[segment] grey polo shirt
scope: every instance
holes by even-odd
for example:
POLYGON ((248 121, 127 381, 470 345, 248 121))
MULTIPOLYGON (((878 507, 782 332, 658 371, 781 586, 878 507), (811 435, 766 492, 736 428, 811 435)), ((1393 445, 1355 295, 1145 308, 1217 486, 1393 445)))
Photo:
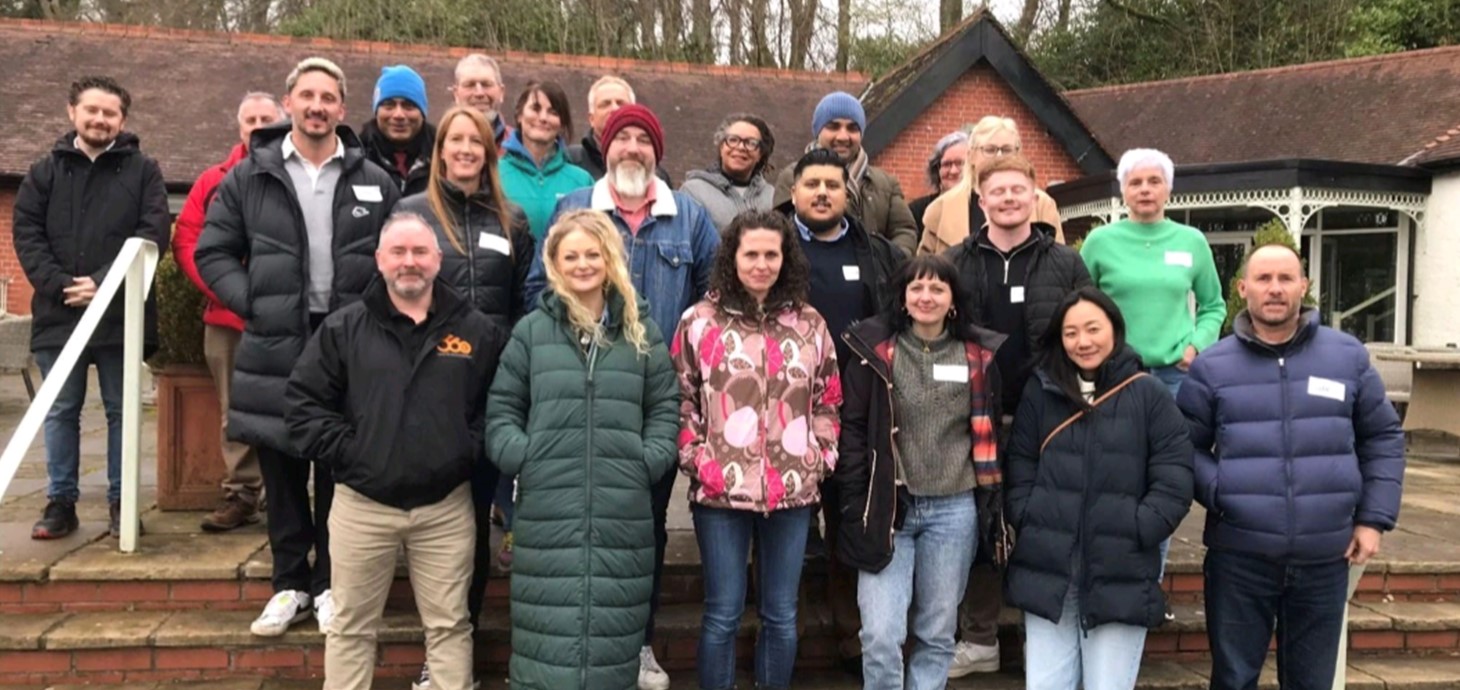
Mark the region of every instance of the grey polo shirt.
POLYGON ((311 313, 327 313, 329 309, 334 271, 332 247, 335 191, 342 174, 346 147, 337 135, 334 153, 321 166, 316 167, 300 155, 293 142, 292 133, 285 137, 282 146, 285 167, 294 186, 306 226, 308 242, 308 308, 311 313))

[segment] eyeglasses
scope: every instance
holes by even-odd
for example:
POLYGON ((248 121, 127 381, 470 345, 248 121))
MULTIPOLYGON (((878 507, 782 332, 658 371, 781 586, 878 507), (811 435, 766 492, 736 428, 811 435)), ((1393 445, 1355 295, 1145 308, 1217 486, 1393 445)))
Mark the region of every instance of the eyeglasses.
POLYGON ((980 146, 979 149, 984 155, 992 157, 1001 157, 1011 155, 1019 152, 1022 148, 1016 145, 999 147, 990 145, 980 146))
POLYGON ((741 148, 747 151, 753 152, 761 150, 762 140, 754 138, 742 137, 736 135, 725 135, 722 140, 722 143, 732 148, 741 148))
POLYGON ((964 160, 948 160, 940 162, 939 167, 940 170, 958 170, 964 168, 966 163, 964 160))

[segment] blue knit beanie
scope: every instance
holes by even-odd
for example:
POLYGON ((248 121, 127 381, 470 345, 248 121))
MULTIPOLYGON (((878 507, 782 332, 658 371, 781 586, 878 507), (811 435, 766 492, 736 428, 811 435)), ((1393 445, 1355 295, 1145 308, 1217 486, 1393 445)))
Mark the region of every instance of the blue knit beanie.
POLYGON ((866 116, 862 104, 853 96, 845 92, 837 91, 829 94, 822 99, 816 107, 813 115, 812 130, 812 139, 816 141, 825 125, 836 119, 849 119, 856 123, 861 131, 866 129, 866 116))
POLYGON ((428 103, 425 83, 421 76, 408 65, 384 66, 375 87, 373 99, 373 108, 377 110, 384 101, 395 98, 401 98, 409 101, 417 106, 424 117, 428 117, 428 103))

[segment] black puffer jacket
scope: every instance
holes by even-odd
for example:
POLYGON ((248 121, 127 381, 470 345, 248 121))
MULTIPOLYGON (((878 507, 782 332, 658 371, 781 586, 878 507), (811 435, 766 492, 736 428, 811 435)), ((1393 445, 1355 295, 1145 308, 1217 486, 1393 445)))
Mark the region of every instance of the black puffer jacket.
POLYGON ((438 278, 433 289, 433 307, 426 322, 427 334, 418 350, 411 350, 399 336, 393 321, 402 318, 393 307, 383 280, 373 280, 362 300, 338 310, 325 319, 295 367, 287 389, 288 425, 302 456, 324 460, 332 465, 335 479, 375 501, 404 510, 438 503, 469 478, 478 464, 485 461, 483 431, 487 392, 509 333, 496 326, 438 278))
POLYGON ((403 198, 395 210, 414 213, 424 217, 435 231, 443 253, 440 278, 465 296, 468 302, 492 319, 504 332, 508 332, 525 312, 525 282, 533 260, 535 244, 525 216, 519 208, 508 204, 513 223, 509 239, 504 232, 497 212, 488 195, 480 192, 468 197, 457 187, 448 183, 444 187, 446 203, 452 213, 457 239, 466 253, 458 252, 446 234, 446 230, 432 209, 425 193, 403 198))
POLYGON ((430 169, 436 133, 433 125, 426 122, 411 145, 413 149, 419 152, 416 159, 412 162, 406 175, 402 176, 397 167, 394 158, 395 145, 388 140, 373 118, 361 126, 359 134, 361 145, 367 157, 390 176, 401 195, 412 195, 425 192, 429 181, 430 169))
MULTIPOLYGON (((1059 303, 1072 291, 1091 284, 1089 273, 1079 253, 1070 247, 1055 242, 1055 227, 1044 223, 1033 223, 1033 229, 1038 237, 1025 279, 1025 318, 1027 342, 1032 346, 1038 343, 1059 303)), ((983 313, 986 292, 991 285, 980 251, 994 251, 987 240, 985 230, 971 235, 943 253, 957 267, 970 301, 959 309, 976 324, 985 325, 988 319, 983 313)))
MULTIPOLYGON (((1160 571, 1160 543, 1172 534, 1188 511, 1193 497, 1193 453, 1185 421, 1165 386, 1155 377, 1144 374, 1069 426, 1057 432, 1041 453, 1040 448, 1046 437, 1079 409, 1042 369, 1027 384, 1009 439, 1005 475, 1009 519, 1018 536, 1007 571, 1006 602, 1017 608, 1058 623, 1074 563, 1079 562, 1080 627, 1087 630, 1111 622, 1156 628, 1164 621, 1165 599, 1157 579, 1160 571)), ((1141 370, 1138 356, 1127 347, 1112 356, 1097 374, 1096 398, 1141 370)))
MULTIPOLYGON (((286 382, 311 333, 306 293, 309 285, 308 235, 299 201, 282 157, 282 142, 291 130, 288 123, 254 132, 249 157, 238 164, 220 184, 194 256, 200 273, 222 303, 247 322, 236 356, 228 426, 230 438, 296 455, 284 424, 286 382)), ((380 229, 400 195, 387 173, 365 159, 358 138, 343 124, 336 129, 345 147, 343 170, 335 191, 333 241, 334 270, 330 311, 357 300, 377 272, 374 255, 380 229)))
MULTIPOLYGON (((76 277, 90 277, 99 288, 125 240, 138 236, 156 242, 162 252, 169 246, 170 217, 162 174, 156 161, 140 152, 138 136, 122 131, 111 148, 92 162, 74 143, 76 134, 73 130, 59 138, 50 152, 32 165, 17 194, 13 211, 13 236, 16 254, 34 291, 31 303, 32 323, 31 351, 62 348, 86 310, 65 305, 63 289, 76 277)), ((92 346, 119 346, 123 344, 124 300, 114 299, 90 340, 92 346)), ((149 347, 157 342, 154 290, 146 300, 144 340, 149 347)))

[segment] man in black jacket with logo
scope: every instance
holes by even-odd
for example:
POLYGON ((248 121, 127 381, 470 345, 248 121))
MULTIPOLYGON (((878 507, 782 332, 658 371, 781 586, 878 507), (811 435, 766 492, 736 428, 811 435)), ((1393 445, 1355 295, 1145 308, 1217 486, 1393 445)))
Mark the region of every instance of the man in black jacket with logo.
POLYGON ((346 79, 337 65, 320 57, 301 61, 287 79, 284 105, 292 120, 287 124, 258 130, 252 136, 249 156, 233 168, 219 187, 194 256, 200 273, 222 304, 245 320, 245 328, 236 355, 228 428, 230 438, 257 447, 265 487, 275 595, 250 630, 261 636, 281 636, 291 624, 309 616, 310 604, 323 632, 332 616, 327 519, 334 488, 329 465, 305 456, 292 444, 285 426, 285 389, 289 375, 312 332, 330 312, 358 300, 375 273, 373 255, 382 223, 400 195, 387 172, 367 160, 356 135, 343 124, 346 79), (311 465, 315 470, 313 514, 308 493, 311 465), (308 559, 311 548, 316 552, 313 567, 308 559))
POLYGON ((426 635, 427 659, 433 686, 445 690, 467 690, 471 685, 472 641, 467 602, 476 535, 469 481, 477 464, 485 462, 482 434, 487 391, 507 335, 445 282, 437 280, 443 256, 432 228, 418 215, 403 213, 392 216, 381 232, 376 258, 380 276, 367 288, 363 300, 332 313, 315 334, 294 369, 286 392, 288 429, 297 448, 333 467, 337 484, 331 519, 334 600, 339 611, 326 635, 325 670, 328 684, 339 687, 369 687, 375 660, 376 634, 393 577, 397 548, 406 546, 412 583, 426 635))
MULTIPOLYGON (((135 236, 148 239, 167 249, 170 219, 163 179, 157 162, 139 151, 139 137, 122 130, 132 100, 128 92, 108 77, 85 77, 70 85, 68 114, 75 127, 57 140, 52 150, 33 165, 21 184, 13 209, 13 239, 19 261, 33 289, 31 348, 44 376, 50 372, 125 241, 135 236)), ((116 299, 101 320, 45 420, 49 504, 31 532, 33 540, 66 537, 78 527, 75 505, 79 497, 79 417, 86 395, 87 367, 95 363, 108 426, 107 473, 111 534, 119 536, 120 496, 123 305, 116 299)), ((146 303, 145 343, 156 345, 155 300, 150 295, 146 303)))

